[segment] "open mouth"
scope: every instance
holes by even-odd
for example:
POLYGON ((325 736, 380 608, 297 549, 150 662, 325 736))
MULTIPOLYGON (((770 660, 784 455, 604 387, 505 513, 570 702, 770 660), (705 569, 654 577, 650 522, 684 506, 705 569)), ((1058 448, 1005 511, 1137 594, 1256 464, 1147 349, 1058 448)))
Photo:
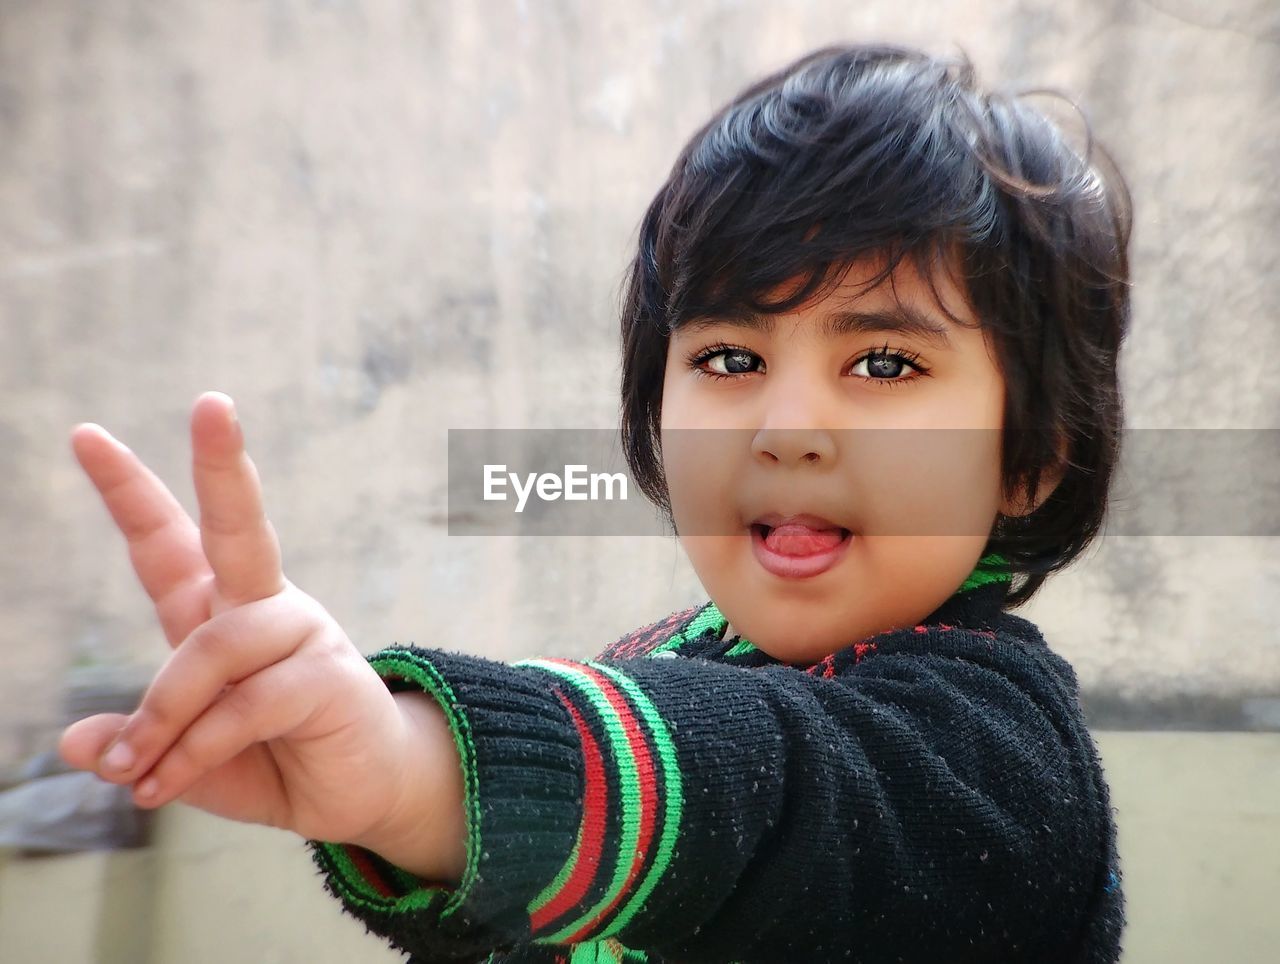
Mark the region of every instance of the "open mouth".
POLYGON ((808 524, 788 521, 774 525, 758 522, 750 524, 752 550, 757 560, 766 571, 781 578, 804 578, 820 574, 834 566, 844 555, 853 541, 851 529, 831 525, 822 529, 808 524))

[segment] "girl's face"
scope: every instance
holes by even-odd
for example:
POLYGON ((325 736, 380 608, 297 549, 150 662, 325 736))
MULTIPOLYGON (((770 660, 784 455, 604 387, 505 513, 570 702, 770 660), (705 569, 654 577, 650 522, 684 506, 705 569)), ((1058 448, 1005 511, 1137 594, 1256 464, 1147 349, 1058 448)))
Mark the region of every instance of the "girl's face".
MULTIPOLYGON (((854 262, 842 285, 825 298, 788 314, 765 316, 760 325, 717 319, 685 326, 671 335, 666 362, 661 417, 663 459, 676 528, 700 581, 733 628, 757 648, 784 662, 807 663, 878 632, 916 624, 956 591, 977 563, 999 511, 1015 514, 1001 497, 999 469, 1004 383, 981 329, 957 326, 936 304, 927 280, 904 260, 890 282, 859 293, 857 284, 873 276, 875 262, 854 262)), ((939 271, 935 286, 950 311, 968 324, 976 321, 963 295, 939 271)))

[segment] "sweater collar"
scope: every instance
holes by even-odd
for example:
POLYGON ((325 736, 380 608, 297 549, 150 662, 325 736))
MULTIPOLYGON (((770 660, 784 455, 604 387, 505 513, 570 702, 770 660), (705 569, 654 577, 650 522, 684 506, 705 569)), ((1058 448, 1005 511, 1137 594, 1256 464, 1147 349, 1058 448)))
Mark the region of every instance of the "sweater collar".
POLYGON ((958 590, 921 621, 922 625, 957 625, 975 629, 993 629, 998 618, 1004 611, 1012 577, 1008 559, 1000 554, 991 554, 980 559, 976 567, 958 590))

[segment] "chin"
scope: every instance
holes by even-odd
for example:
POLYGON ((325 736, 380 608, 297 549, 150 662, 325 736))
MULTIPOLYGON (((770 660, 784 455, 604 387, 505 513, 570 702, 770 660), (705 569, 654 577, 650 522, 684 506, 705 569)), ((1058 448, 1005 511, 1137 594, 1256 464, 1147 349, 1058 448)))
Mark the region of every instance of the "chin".
POLYGON ((774 658, 787 662, 809 664, 874 634, 877 630, 866 629, 861 621, 853 617, 846 620, 819 619, 815 617, 814 604, 779 605, 761 620, 748 624, 758 627, 754 636, 743 623, 733 622, 738 631, 758 648, 774 658))

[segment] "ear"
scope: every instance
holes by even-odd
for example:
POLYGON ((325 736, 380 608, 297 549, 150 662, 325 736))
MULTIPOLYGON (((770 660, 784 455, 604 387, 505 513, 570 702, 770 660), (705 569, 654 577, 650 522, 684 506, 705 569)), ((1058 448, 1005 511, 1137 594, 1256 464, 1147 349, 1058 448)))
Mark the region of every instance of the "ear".
POLYGON ((1033 503, 1028 505, 1025 498, 1025 492, 1021 487, 1013 498, 1002 498, 998 512, 1002 515, 1010 517, 1018 517, 1032 514, 1052 493, 1064 478, 1067 465, 1067 448, 1066 439, 1060 435, 1057 447, 1057 459, 1054 465, 1045 467, 1042 471, 1033 503))

